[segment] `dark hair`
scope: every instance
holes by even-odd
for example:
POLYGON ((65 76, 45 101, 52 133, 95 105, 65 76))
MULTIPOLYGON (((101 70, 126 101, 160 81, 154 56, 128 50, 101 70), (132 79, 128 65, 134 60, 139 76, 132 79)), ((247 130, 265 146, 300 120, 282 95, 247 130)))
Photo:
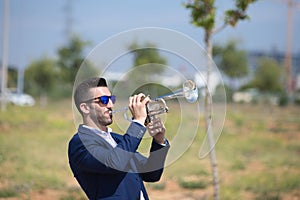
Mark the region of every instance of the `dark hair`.
POLYGON ((107 87, 107 84, 105 78, 93 77, 82 82, 77 86, 75 90, 74 97, 75 104, 79 112, 81 113, 80 106, 81 103, 91 98, 92 98, 90 91, 91 88, 100 87, 107 87))

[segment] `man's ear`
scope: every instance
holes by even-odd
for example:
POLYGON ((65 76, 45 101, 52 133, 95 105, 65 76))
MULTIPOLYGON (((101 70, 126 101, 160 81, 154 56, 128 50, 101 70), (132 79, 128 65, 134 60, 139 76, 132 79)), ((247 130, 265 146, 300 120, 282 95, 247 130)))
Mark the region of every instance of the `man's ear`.
POLYGON ((80 105, 80 109, 82 113, 87 114, 91 113, 90 112, 90 107, 85 103, 81 103, 80 105))

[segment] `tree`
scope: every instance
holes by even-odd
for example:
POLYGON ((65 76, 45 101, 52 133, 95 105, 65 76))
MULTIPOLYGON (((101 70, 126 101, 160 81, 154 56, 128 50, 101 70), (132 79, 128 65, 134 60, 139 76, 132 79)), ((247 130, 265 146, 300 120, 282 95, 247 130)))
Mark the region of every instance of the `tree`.
POLYGON ((247 56, 246 52, 237 48, 237 41, 233 40, 231 40, 224 46, 226 47, 219 46, 217 45, 213 47, 213 54, 216 62, 220 70, 229 77, 234 80, 244 77, 249 74, 248 73, 248 65, 247 56))
POLYGON ((148 77, 149 77, 154 74, 159 74, 163 72, 163 68, 158 65, 154 65, 157 64, 166 65, 167 63, 166 59, 159 54, 159 52, 154 44, 150 43, 146 43, 143 45, 138 45, 138 44, 134 42, 129 46, 129 50, 131 50, 133 54, 134 58, 133 59, 133 67, 138 67, 142 66, 146 64, 154 64, 152 65, 148 65, 141 70, 143 77, 147 76, 148 77))
POLYGON ((136 89, 135 93, 143 92, 153 96, 157 96, 160 91, 165 91, 157 84, 145 84, 143 83, 153 81, 153 76, 163 73, 166 63, 167 65, 167 60, 159 54, 159 50, 156 48, 155 44, 147 42, 140 45, 134 42, 127 48, 132 51, 133 57, 133 65, 132 69, 128 74, 131 84, 136 85, 144 85, 136 89))
POLYGON ((12 67, 8 67, 8 75, 7 80, 8 78, 7 82, 8 80, 7 86, 8 84, 8 88, 13 88, 17 87, 17 81, 18 73, 17 69, 16 69, 12 67))
MULTIPOLYGON (((89 43, 82 41, 79 37, 73 36, 67 45, 58 49, 58 60, 51 59, 46 57, 44 57, 35 61, 30 64, 25 72, 25 89, 29 91, 32 95, 45 97, 49 95, 56 98, 68 97, 71 95, 73 83, 78 70, 82 64, 84 59, 83 52, 83 48, 89 43)), ((97 71, 87 60, 84 64, 84 68, 83 72, 79 76, 83 77, 88 77, 95 74, 97 71)))
POLYGON ((166 59, 160 56, 155 44, 150 43, 148 42, 143 45, 139 45, 135 42, 129 46, 129 50, 132 50, 134 55, 134 66, 139 66, 145 64, 152 63, 165 64, 167 63, 166 59))
MULTIPOLYGON (((17 80, 18 72, 16 67, 12 65, 8 65, 7 70, 7 87, 9 88, 13 88, 17 87, 17 80)), ((0 66, 2 66, 2 62, 0 60, 0 66)), ((1 90, 0 88, 0 92, 1 94, 1 90)), ((1 86, 1 82, 0 84, 1 86)))
POLYGON ((186 8, 191 10, 191 23, 198 27, 204 28, 204 36, 205 48, 207 52, 207 81, 206 79, 207 86, 205 98, 205 112, 206 126, 209 144, 211 149, 210 155, 213 174, 214 196, 215 199, 219 199, 219 188, 217 170, 216 166, 217 166, 215 155, 214 146, 214 140, 212 132, 211 124, 212 120, 212 113, 211 98, 209 98, 210 93, 208 88, 210 83, 209 76, 210 78, 211 63, 210 59, 212 56, 212 36, 224 28, 228 25, 235 26, 239 20, 243 20, 248 18, 246 11, 248 7, 251 3, 255 2, 257 0, 235 0, 235 8, 226 11, 223 25, 219 28, 215 29, 216 8, 213 0, 189 0, 188 3, 184 4, 186 8))
POLYGON ((58 73, 58 71, 56 67, 56 61, 46 57, 45 57, 31 63, 25 72, 25 81, 26 79, 25 86, 26 90, 27 90, 34 95, 38 95, 45 96, 52 90, 56 81, 58 73))
POLYGON ((266 57, 259 60, 258 66, 256 70, 255 69, 255 74, 254 78, 250 84, 251 86, 256 88, 263 92, 277 93, 283 91, 283 75, 282 77, 283 72, 282 69, 275 60, 266 57))
POLYGON ((73 36, 67 45, 58 49, 58 67, 60 68, 61 72, 61 81, 67 84, 72 85, 75 79, 78 70, 82 63, 84 59, 83 51, 84 49, 89 43, 80 39, 78 36, 73 36))
MULTIPOLYGON (((158 75, 164 72, 165 67, 163 66, 167 64, 167 60, 159 54, 159 52, 155 45, 151 43, 147 43, 140 45, 135 42, 130 45, 128 49, 132 51, 133 55, 133 65, 132 70, 129 74, 131 84, 140 85, 140 83, 142 83, 153 80, 153 79, 150 78, 154 75, 158 75)), ((153 95, 157 95, 157 88, 158 87, 153 84, 147 85, 147 91, 148 93, 152 93, 153 95)), ((139 88, 146 90, 145 86, 144 88, 139 88)))

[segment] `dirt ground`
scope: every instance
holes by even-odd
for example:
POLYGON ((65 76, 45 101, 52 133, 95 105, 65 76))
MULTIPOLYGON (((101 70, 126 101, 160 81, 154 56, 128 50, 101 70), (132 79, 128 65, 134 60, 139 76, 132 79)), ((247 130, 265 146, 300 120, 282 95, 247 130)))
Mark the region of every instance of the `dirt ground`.
MULTIPOLYGON (((173 181, 169 181, 166 183, 166 187, 162 190, 153 189, 149 188, 147 189, 149 196, 151 200, 170 200, 168 199, 177 200, 202 200, 207 199, 207 197, 213 195, 206 190, 186 190, 181 188, 173 181)), ((2 200, 21 200, 25 199, 36 200, 58 200, 63 198, 61 197, 68 197, 67 193, 63 191, 46 189, 47 190, 37 191, 33 191, 27 194, 23 194, 18 197, 4 198, 0 198, 2 200)), ((74 185, 69 187, 74 187, 74 191, 76 189, 80 189, 78 185, 75 182, 74 185)), ((70 199, 72 198, 67 198, 70 199)), ((78 198, 73 198, 76 199, 78 198)))
MULTIPOLYGON (((159 189, 147 188, 148 193, 151 200, 204 200, 213 199, 213 189, 212 187, 204 189, 198 189, 190 190, 181 188, 175 181, 171 180, 165 182, 165 188, 160 190, 159 189)), ((26 194, 19 195, 18 197, 4 198, 0 198, 0 200, 55 200, 66 199, 83 200, 88 199, 80 195, 76 194, 71 195, 66 191, 46 189, 41 191, 33 191, 26 194)), ((300 200, 300 191, 296 191, 280 197, 283 200, 300 200)), ((80 191, 81 190, 76 181, 70 181, 70 184, 68 185, 69 189, 76 191, 80 191)), ((250 194, 246 194, 245 199, 256 199, 250 194)))

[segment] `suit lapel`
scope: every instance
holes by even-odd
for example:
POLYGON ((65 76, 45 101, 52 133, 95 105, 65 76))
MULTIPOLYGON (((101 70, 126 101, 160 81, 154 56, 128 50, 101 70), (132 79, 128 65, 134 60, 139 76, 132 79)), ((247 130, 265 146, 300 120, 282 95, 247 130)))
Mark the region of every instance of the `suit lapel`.
POLYGON ((110 149, 110 148, 114 148, 103 138, 96 132, 91 129, 86 128, 81 125, 79 128, 78 132, 81 140, 84 141, 89 141, 90 139, 96 143, 102 146, 104 146, 110 149))

